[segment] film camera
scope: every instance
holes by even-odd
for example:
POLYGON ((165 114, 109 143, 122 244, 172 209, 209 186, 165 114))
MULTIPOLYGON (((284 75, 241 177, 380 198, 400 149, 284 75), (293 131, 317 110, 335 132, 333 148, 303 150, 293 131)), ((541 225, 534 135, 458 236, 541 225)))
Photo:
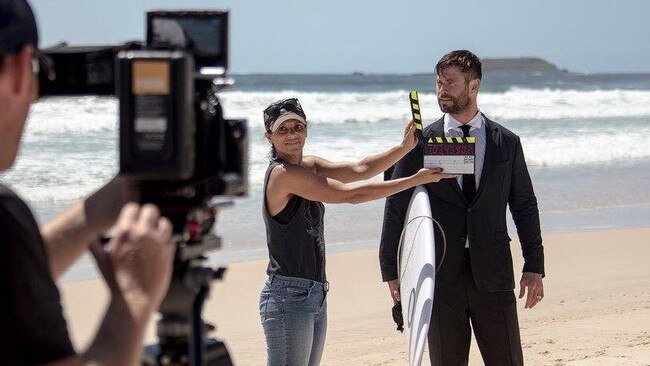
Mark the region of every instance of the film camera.
POLYGON ((245 195, 247 190, 248 148, 246 120, 224 119, 218 92, 234 83, 227 77, 228 57, 228 11, 149 11, 147 15, 147 42, 131 42, 119 45, 82 47, 63 44, 42 50, 47 67, 41 67, 40 88, 42 95, 115 95, 119 100, 119 170, 121 175, 131 178, 140 188, 142 202, 154 202, 172 222, 178 245, 170 289, 160 309, 161 317, 157 325, 158 344, 145 347, 144 365, 233 365, 224 343, 205 336, 214 327, 202 321, 201 311, 212 281, 222 277, 225 268, 214 269, 203 266, 205 252, 220 247, 220 239, 211 233, 216 213, 209 201, 215 196, 245 195))

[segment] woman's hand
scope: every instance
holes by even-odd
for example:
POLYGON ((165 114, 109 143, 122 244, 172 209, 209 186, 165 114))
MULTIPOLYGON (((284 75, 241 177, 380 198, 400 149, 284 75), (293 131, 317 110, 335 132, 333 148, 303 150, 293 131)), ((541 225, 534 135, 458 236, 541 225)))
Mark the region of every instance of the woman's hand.
POLYGON ((419 182, 418 185, 423 184, 439 182, 441 179, 454 178, 458 176, 454 174, 450 174, 442 173, 442 168, 422 168, 416 173, 412 176, 419 182))
POLYGON ((417 145, 418 141, 417 133, 416 135, 417 130, 416 126, 413 120, 408 122, 405 128, 404 137, 402 142, 402 146, 404 146, 408 151, 412 150, 417 145))

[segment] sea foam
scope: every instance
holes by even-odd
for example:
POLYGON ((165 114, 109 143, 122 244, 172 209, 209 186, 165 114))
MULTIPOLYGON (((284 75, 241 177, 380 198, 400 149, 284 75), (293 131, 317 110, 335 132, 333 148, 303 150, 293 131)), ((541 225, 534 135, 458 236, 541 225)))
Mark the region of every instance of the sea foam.
MULTIPOLYGON (((572 90, 511 88, 504 92, 485 92, 480 94, 479 105, 483 113, 520 135, 528 163, 533 166, 565 166, 650 159, 650 146, 646 140, 650 133, 650 90, 572 90)), ((86 195, 117 173, 118 105, 116 98, 102 97, 54 98, 41 100, 32 107, 17 163, 13 169, 0 176, 31 201, 46 202, 66 201, 86 195)), ((353 161, 389 148, 401 142, 404 124, 411 118, 406 90, 376 92, 226 91, 220 95, 228 118, 247 118, 249 122, 250 164, 250 182, 253 189, 261 186, 268 161, 269 145, 263 134, 262 111, 269 103, 281 98, 297 96, 305 109, 310 127, 305 153, 318 155, 334 161, 353 161)), ((420 93, 422 114, 427 124, 441 117, 434 93, 420 93)))

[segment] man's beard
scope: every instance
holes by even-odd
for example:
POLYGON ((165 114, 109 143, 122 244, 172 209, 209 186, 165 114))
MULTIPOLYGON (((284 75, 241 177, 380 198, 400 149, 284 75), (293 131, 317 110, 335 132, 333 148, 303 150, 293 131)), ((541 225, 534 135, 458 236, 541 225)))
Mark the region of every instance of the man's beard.
POLYGON ((443 101, 442 103, 439 97, 438 98, 439 106, 442 112, 452 114, 459 114, 465 111, 469 108, 471 101, 468 93, 464 93, 459 97, 451 97, 451 101, 446 101, 447 105, 443 106, 443 101))

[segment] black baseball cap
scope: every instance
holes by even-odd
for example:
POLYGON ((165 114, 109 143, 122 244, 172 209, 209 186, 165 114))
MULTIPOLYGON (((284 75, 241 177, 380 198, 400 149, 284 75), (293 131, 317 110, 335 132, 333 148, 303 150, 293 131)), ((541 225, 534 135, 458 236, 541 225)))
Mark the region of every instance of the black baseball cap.
POLYGON ((31 45, 37 48, 38 44, 38 33, 34 16, 31 8, 26 0, 0 0, 0 55, 17 53, 24 45, 31 45))

